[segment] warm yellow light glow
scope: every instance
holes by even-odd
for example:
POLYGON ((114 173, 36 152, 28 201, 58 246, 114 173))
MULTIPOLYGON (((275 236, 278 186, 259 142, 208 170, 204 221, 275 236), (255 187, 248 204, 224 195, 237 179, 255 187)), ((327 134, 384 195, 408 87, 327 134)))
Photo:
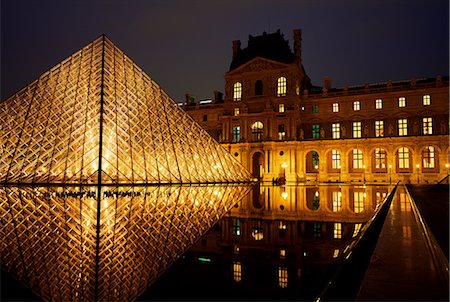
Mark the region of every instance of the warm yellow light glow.
POLYGON ((416 164, 416 168, 419 169, 420 167, 420 165, 418 164, 416 164))
POLYGON ((288 166, 289 165, 285 162, 283 162, 281 166, 283 169, 286 169, 288 166))
POLYGON ((319 192, 317 191, 315 191, 315 196, 318 197, 319 196, 319 192))
POLYGON ((318 165, 316 165, 313 167, 317 170, 318 169, 318 165))
POLYGON ((288 193, 286 192, 284 192, 281 194, 282 198, 286 200, 288 197, 288 193))
POLYGON ((445 167, 448 168, 449 166, 448 162, 447 164, 446 162, 445 167))

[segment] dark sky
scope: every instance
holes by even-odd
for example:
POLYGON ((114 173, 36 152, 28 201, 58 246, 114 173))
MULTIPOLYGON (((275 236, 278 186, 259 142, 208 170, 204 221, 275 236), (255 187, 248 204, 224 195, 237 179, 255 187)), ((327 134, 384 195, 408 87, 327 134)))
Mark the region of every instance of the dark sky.
POLYGON ((2 100, 23 87, 63 59, 104 33, 139 65, 176 101, 184 100, 184 93, 190 93, 198 99, 210 98, 214 89, 223 91, 224 83, 223 75, 228 70, 232 53, 231 49, 232 41, 238 39, 246 46, 249 34, 254 35, 281 30, 292 46, 292 30, 298 28, 302 30, 302 50, 304 66, 314 85, 322 85, 323 75, 329 75, 334 87, 386 81, 449 75, 449 13, 448 0, 276 0, 135 0, 131 1, 119 0, 90 1, 86 0, 1 0, 1 92, 2 100))

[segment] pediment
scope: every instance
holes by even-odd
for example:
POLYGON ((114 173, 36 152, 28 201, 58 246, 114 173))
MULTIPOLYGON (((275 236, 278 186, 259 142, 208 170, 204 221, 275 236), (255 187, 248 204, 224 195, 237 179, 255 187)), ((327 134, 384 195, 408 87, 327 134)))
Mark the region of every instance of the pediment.
POLYGON ((271 60, 259 57, 257 57, 237 68, 227 73, 227 75, 231 75, 249 72, 258 72, 268 70, 283 69, 289 66, 290 64, 281 63, 276 61, 271 60))

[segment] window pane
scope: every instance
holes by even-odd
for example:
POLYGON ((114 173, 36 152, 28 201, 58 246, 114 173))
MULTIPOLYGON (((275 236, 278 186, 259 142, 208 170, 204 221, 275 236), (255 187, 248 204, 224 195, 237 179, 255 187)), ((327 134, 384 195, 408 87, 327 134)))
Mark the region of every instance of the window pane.
POLYGON ((409 167, 409 149, 405 147, 401 147, 398 151, 398 159, 399 163, 398 164, 399 168, 404 169, 408 169, 409 167))
POLYGON ((431 96, 429 95, 424 95, 423 98, 423 105, 427 106, 431 104, 431 96))
POLYGON ((423 168, 426 168, 431 169, 435 168, 435 156, 434 147, 432 146, 428 146, 427 148, 426 146, 422 152, 423 164, 423 168))
POLYGON ((359 111, 360 109, 360 101, 354 101, 353 104, 353 110, 355 111, 359 111))
POLYGON ((353 122, 353 137, 356 138, 361 138, 361 122, 353 122))
POLYGON ((332 106, 332 111, 335 112, 339 112, 339 104, 337 103, 333 103, 332 106))
POLYGON ((286 78, 284 77, 279 77, 277 83, 277 95, 278 97, 282 96, 286 96, 286 78))
POLYGON ((430 117, 425 117, 427 118, 423 118, 423 134, 426 135, 431 135, 433 132, 432 122, 432 118, 430 117))
POLYGON ((338 123, 333 123, 332 126, 332 138, 335 139, 339 139, 340 137, 340 124, 338 123))
POLYGON ((384 121, 375 121, 375 136, 378 137, 383 137, 384 135, 384 121))
POLYGON ((382 99, 376 99, 375 104, 375 108, 378 109, 382 109, 383 105, 383 103, 382 99))
POLYGON ((407 119, 399 119, 398 122, 398 135, 400 136, 404 136, 408 135, 407 123, 407 119))
POLYGON ((400 97, 398 100, 398 107, 406 107, 406 98, 404 97, 400 97))
POLYGON ((353 168, 356 169, 362 169, 363 167, 363 154, 361 150, 357 149, 353 149, 353 168))
POLYGON ((236 82, 233 87, 233 100, 236 101, 240 101, 242 96, 242 84, 240 82, 236 82))

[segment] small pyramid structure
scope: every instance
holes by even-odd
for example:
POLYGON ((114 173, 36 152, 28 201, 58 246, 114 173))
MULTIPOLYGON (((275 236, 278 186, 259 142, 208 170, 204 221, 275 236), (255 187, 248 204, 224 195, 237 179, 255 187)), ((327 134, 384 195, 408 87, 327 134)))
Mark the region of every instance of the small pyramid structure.
POLYGON ((0 183, 61 184, 146 184, 247 182, 251 180, 251 174, 222 147, 169 97, 150 77, 104 35, 98 38, 43 74, 36 80, 9 98, 0 103, 0 183))

